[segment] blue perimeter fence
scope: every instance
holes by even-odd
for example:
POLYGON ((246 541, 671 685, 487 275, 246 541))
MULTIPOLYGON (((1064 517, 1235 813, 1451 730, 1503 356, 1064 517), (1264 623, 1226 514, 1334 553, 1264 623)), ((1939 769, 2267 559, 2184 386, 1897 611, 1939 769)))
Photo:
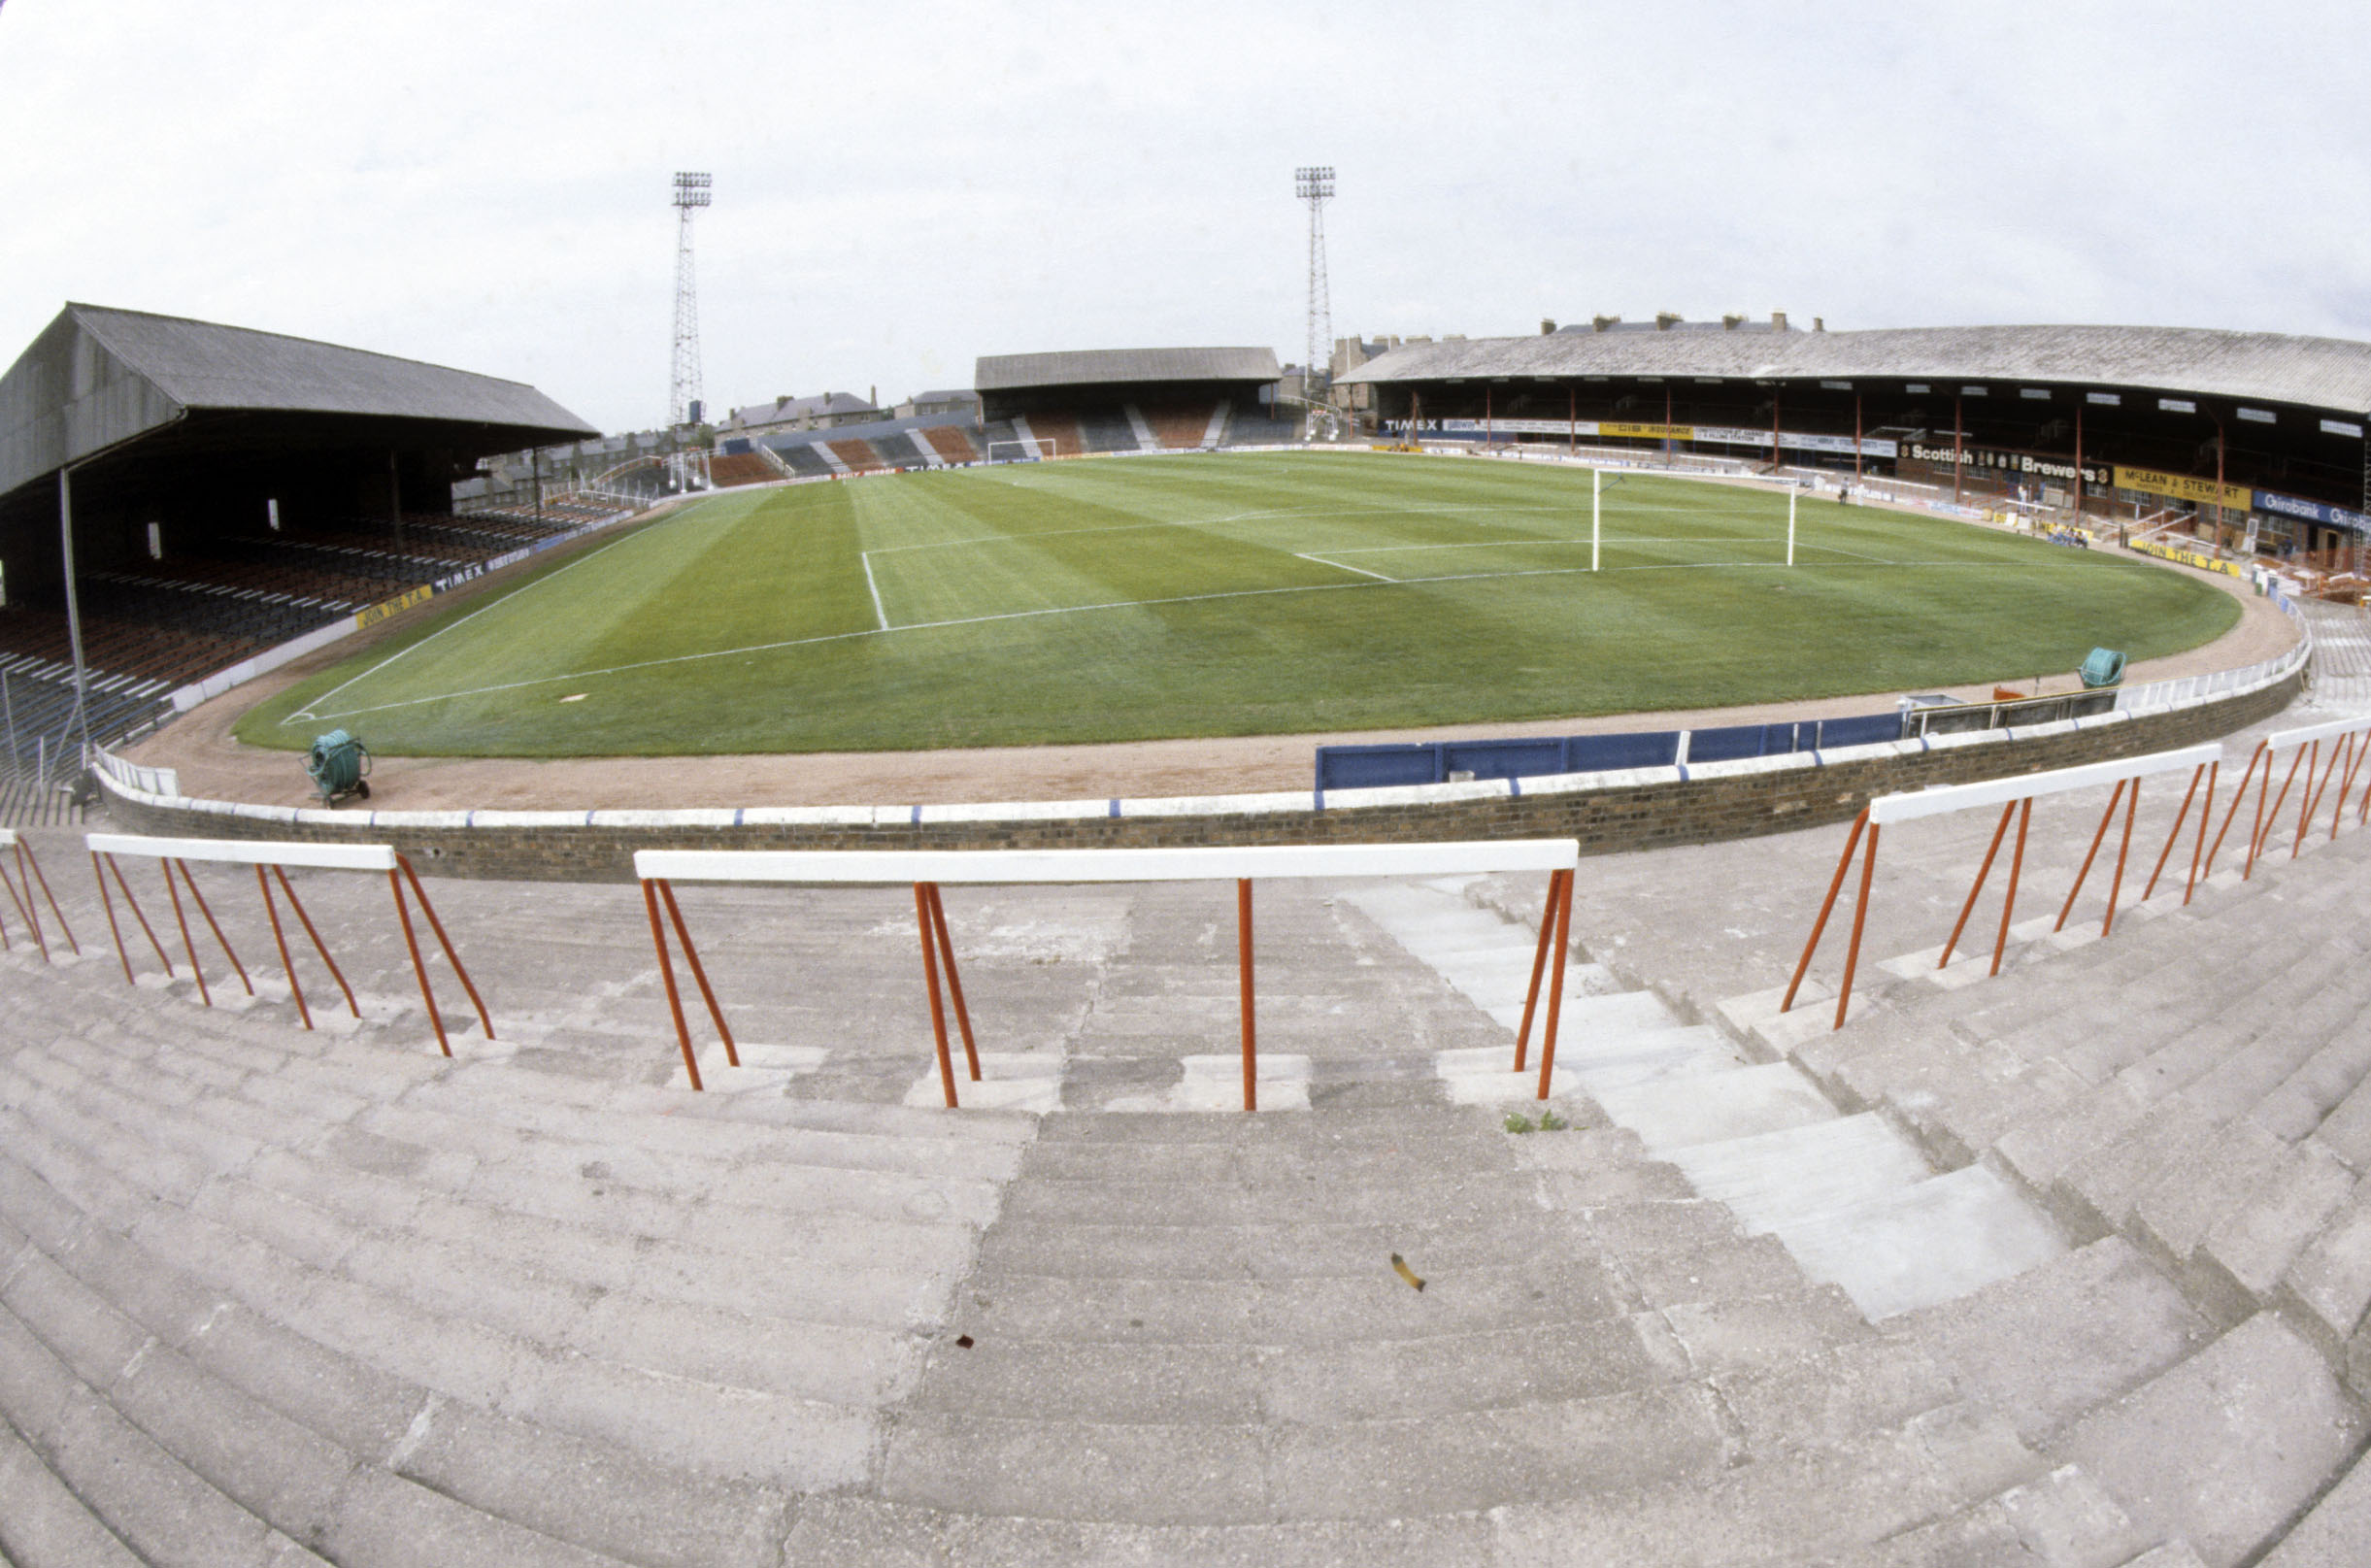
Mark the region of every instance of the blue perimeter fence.
POLYGON ((1686 730, 1425 743, 1329 746, 1316 749, 1316 786, 1319 791, 1444 783, 1456 774, 1482 779, 1508 779, 1730 760, 1899 740, 1906 732, 1905 714, 1897 712, 1827 719, 1686 730))

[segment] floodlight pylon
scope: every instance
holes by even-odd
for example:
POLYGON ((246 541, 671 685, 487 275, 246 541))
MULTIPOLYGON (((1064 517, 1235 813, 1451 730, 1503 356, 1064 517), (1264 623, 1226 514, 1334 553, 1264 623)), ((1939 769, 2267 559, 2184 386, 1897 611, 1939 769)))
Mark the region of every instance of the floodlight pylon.
POLYGON ((1335 174, 1332 166, 1302 166, 1295 170, 1296 197, 1307 205, 1309 213, 1308 263, 1308 304, 1303 393, 1315 418, 1315 410, 1330 379, 1331 331, 1329 295, 1322 213, 1324 203, 1335 195, 1335 174))
POLYGON ((696 423, 701 413, 701 372, 693 250, 693 213, 712 204, 712 175, 704 172, 678 172, 674 178, 672 204, 679 212, 679 224, 671 384, 669 398, 669 425, 675 427, 696 423))

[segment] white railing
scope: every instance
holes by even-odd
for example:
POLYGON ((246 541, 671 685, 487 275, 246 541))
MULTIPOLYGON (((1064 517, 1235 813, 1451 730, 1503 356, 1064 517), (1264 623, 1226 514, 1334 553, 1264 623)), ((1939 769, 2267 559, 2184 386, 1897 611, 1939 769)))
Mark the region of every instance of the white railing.
POLYGON ((2142 779, 2188 768, 2192 779, 2142 897, 2148 898, 2173 851, 2202 778, 2208 785, 2184 902, 2194 887, 2221 753, 2221 745, 2211 743, 2153 755, 1877 797, 1854 818, 1832 879, 1779 1010, 1789 1011, 1818 948, 1857 846, 1866 845, 1842 981, 1839 986, 1834 1028, 1845 1023, 1871 895, 1880 833, 1884 826, 1997 804, 2003 808, 1997 826, 1936 968, 1947 968, 1986 883, 2013 816, 2019 826, 1989 973, 1997 975, 2004 955, 2017 900, 2029 821, 2035 799, 2113 784, 2116 787, 2053 929, 2064 928, 2120 803, 2125 811, 2122 838, 2101 929, 2103 938, 2111 933, 2132 837, 2142 779))
POLYGON ((2299 642, 2275 657, 2233 669, 2152 682, 2119 689, 2116 711, 2129 714, 2170 708, 2261 687, 2282 681, 2310 662, 2315 648, 2312 627, 2274 579, 2267 589, 2277 606, 2287 615, 2299 633, 2299 642))
POLYGON ((946 1107, 959 1105, 938 971, 943 962, 972 1083, 981 1081, 980 1059, 939 890, 941 884, 1091 884, 1234 880, 1237 887, 1243 1109, 1257 1110, 1252 901, 1252 880, 1282 878, 1428 877, 1495 872, 1549 871, 1552 878, 1512 1070, 1523 1072, 1531 1023, 1553 946, 1553 975, 1548 992, 1538 1096, 1548 1098, 1560 1010, 1579 842, 1565 839, 1426 844, 1038 851, 637 851, 634 862, 684 1064, 692 1088, 703 1086, 666 935, 670 924, 731 1065, 740 1066, 737 1045, 692 941, 672 885, 675 881, 787 884, 912 885, 940 1077, 946 1107))
POLYGON ((444 1055, 453 1054, 439 1014, 405 899, 407 881, 452 969, 469 997, 489 1041, 494 1030, 484 1005, 408 859, 390 846, 167 838, 96 833, 85 835, 94 873, 127 984, 137 984, 108 884, 110 874, 170 979, 176 966, 143 913, 116 857, 124 855, 157 860, 201 1001, 211 1008, 211 993, 179 892, 184 885, 249 996, 255 994, 252 983, 189 870, 189 862, 251 865, 287 983, 305 1028, 314 1028, 310 1009, 293 971, 288 946, 265 871, 270 871, 357 1019, 361 1017, 355 994, 323 943, 285 874, 285 867, 385 873, 422 1000, 444 1055))

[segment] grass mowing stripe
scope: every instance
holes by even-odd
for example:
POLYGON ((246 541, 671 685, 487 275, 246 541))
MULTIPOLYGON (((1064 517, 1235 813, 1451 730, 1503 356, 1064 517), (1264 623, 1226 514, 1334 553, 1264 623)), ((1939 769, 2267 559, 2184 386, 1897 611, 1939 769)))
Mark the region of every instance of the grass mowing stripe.
POLYGON ((1800 514, 1797 568, 1784 569, 1784 495, 1637 475, 1606 494, 1607 571, 1565 563, 1590 531, 1586 474, 1426 458, 1309 455, 1187 457, 921 474, 718 499, 730 514, 612 555, 526 604, 434 630, 439 646, 400 662, 384 648, 301 684, 242 720, 243 738, 297 745, 280 714, 370 718, 366 740, 382 751, 544 755, 929 747, 1469 722, 1900 689, 2072 668, 2095 643, 2144 658, 2207 640, 2237 617, 2229 597, 2174 574, 1934 519, 1856 508, 1800 514), (1377 552, 1448 567, 1397 582, 1361 571, 1377 552))

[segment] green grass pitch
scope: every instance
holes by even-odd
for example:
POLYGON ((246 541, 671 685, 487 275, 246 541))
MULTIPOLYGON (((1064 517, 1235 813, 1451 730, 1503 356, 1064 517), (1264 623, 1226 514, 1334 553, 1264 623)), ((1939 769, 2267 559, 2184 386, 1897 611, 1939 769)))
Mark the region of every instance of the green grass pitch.
POLYGON ((343 726, 384 753, 537 756, 889 750, 1459 724, 1896 691, 2072 670, 2094 645, 2148 658, 2202 644, 2236 622, 2231 597, 2169 571, 1960 524, 1803 499, 1795 568, 1785 567, 1785 495, 1660 477, 1626 476, 1604 491, 1601 572, 1590 573, 1590 479, 1581 469, 1373 453, 1245 453, 998 466, 720 495, 450 612, 300 684, 241 719, 242 740, 290 749, 343 726))

